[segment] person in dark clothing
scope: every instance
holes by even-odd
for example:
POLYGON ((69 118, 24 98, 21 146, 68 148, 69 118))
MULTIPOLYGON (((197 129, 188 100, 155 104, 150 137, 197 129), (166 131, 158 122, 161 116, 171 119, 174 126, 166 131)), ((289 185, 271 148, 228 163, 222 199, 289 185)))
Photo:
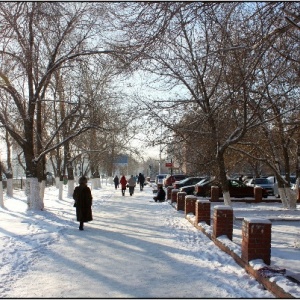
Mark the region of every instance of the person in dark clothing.
POLYGON ((92 216, 92 212, 91 208, 92 204, 92 196, 90 188, 87 185, 87 179, 85 176, 81 176, 79 180, 79 186, 75 187, 73 194, 73 198, 75 201, 74 205, 76 208, 76 213, 77 221, 80 222, 79 229, 79 230, 83 230, 83 226, 84 222, 88 222, 93 220, 92 216))
POLYGON ((140 185, 140 191, 142 191, 144 186, 145 178, 143 174, 141 173, 140 172, 138 178, 138 182, 140 185))
POLYGON ((157 195, 154 197, 153 198, 155 201, 156 203, 157 201, 161 202, 165 201, 165 198, 166 194, 162 186, 159 186, 158 189, 157 195))
POLYGON ((119 179, 117 175, 116 175, 113 180, 114 181, 115 189, 116 189, 116 191, 119 186, 119 179))

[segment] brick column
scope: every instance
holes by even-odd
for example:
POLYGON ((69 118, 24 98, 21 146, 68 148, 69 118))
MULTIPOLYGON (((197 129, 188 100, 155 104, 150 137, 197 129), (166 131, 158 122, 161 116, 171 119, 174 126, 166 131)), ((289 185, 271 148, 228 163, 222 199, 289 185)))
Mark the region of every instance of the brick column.
POLYGON ((189 213, 193 213, 195 216, 195 204, 197 200, 197 197, 192 195, 188 195, 186 196, 185 197, 185 215, 187 215, 189 213))
POLYGON ((196 218, 195 222, 196 226, 199 222, 205 221, 207 225, 210 225, 211 220, 210 215, 211 208, 211 204, 209 200, 197 200, 196 203, 196 218))
POLYGON ((241 258, 246 262, 256 259, 261 259, 266 263, 264 264, 270 265, 271 251, 271 225, 272 225, 270 220, 262 219, 249 219, 245 218, 243 221, 242 230, 242 239, 241 252, 242 250, 241 258))
POLYGON ((254 189, 254 196, 255 202, 260 203, 258 202, 262 202, 262 187, 258 186, 255 186, 254 189))
POLYGON ((185 209, 185 200, 186 192, 178 192, 177 195, 177 211, 180 210, 184 211, 185 209))
POLYGON ((173 188, 173 186, 168 186, 167 189, 167 200, 171 200, 171 192, 173 188))
POLYGON ((171 203, 176 202, 177 202, 177 195, 179 191, 178 189, 172 189, 171 194, 171 203))
POLYGON ((219 205, 214 207, 214 211, 213 230, 213 235, 216 239, 219 236, 223 235, 227 235, 227 237, 231 240, 232 240, 233 230, 233 210, 231 206, 223 205, 219 205))
POLYGON ((219 200, 219 187, 217 186, 211 186, 211 202, 218 202, 219 200))

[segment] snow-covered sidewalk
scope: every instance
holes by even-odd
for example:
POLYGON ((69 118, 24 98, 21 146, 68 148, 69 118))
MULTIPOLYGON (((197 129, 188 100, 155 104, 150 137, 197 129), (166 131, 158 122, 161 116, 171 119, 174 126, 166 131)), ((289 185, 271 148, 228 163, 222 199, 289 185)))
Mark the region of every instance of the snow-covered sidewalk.
POLYGON ((195 228, 184 218, 183 213, 178 212, 167 203, 156 203, 152 201, 152 190, 148 185, 142 192, 137 189, 131 198, 127 192, 125 197, 121 197, 121 192, 108 185, 93 191, 93 221, 85 225, 85 231, 79 231, 75 216, 72 199, 57 200, 58 192, 55 187, 47 188, 45 198, 45 211, 37 212, 26 212, 26 201, 22 191, 13 198, 6 199, 5 203, 6 209, 0 209, 0 255, 2 263, 0 271, 1 278, 0 289, 0 297, 43 298, 51 297, 58 298, 275 298, 272 294, 266 290, 250 276, 228 255, 223 252, 201 232, 195 228))

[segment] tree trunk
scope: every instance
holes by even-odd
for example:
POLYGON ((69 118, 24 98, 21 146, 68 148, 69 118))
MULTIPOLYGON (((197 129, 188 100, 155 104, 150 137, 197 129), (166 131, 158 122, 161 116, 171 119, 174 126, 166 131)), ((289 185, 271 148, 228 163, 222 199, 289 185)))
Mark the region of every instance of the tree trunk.
POLYGON ((55 177, 55 185, 57 189, 59 189, 60 177, 56 176, 58 177, 55 177))
POLYGON ((63 200, 63 174, 61 174, 59 180, 59 200, 63 200))
POLYGON ((44 204, 41 197, 40 190, 40 184, 37 177, 26 178, 30 183, 30 196, 28 205, 28 209, 33 210, 43 210, 44 208, 44 204))
POLYGON ((7 186, 6 195, 9 197, 13 197, 13 178, 7 178, 7 186))
POLYGON ((3 192, 3 187, 2 180, 0 180, 0 207, 3 208, 4 208, 3 192))
POLYGON ((75 180, 73 179, 69 179, 68 182, 68 197, 71 197, 72 198, 74 190, 75 182, 75 180))
POLYGON ((44 194, 45 190, 46 182, 44 179, 43 181, 39 182, 40 188, 40 196, 43 203, 44 203, 44 194))
POLYGON ((227 205, 232 206, 229 190, 228 181, 226 173, 225 163, 223 153, 219 152, 218 151, 217 160, 219 175, 219 179, 221 183, 222 187, 223 196, 224 200, 224 204, 227 205))
MULTIPOLYGON (((67 159, 67 167, 68 181, 67 186, 68 184, 68 191, 67 195, 68 197, 72 197, 73 195, 74 187, 75 183, 74 178, 74 170, 73 165, 71 161, 71 159, 69 149, 68 150, 67 159)), ((68 147, 69 148, 69 144, 68 142, 68 147)))
POLYGON ((93 189, 97 189, 101 188, 100 178, 100 174, 98 170, 97 170, 93 173, 92 184, 93 189))
POLYGON ((13 175, 12 171, 11 154, 11 143, 9 138, 9 134, 7 130, 6 131, 5 139, 6 143, 7 147, 6 146, 7 156, 7 173, 6 171, 7 182, 6 195, 10 197, 13 197, 13 175))
POLYGON ((42 210, 44 209, 44 205, 43 200, 41 196, 41 192, 38 175, 40 171, 38 169, 38 164, 31 158, 35 156, 32 154, 30 154, 32 150, 32 147, 28 147, 24 152, 27 169, 26 170, 26 183, 28 183, 29 187, 28 191, 29 191, 27 198, 28 210, 42 210))
POLYGON ((283 208, 288 209, 289 205, 288 206, 288 201, 286 196, 285 189, 284 187, 279 187, 279 184, 278 187, 278 191, 283 207, 283 208))

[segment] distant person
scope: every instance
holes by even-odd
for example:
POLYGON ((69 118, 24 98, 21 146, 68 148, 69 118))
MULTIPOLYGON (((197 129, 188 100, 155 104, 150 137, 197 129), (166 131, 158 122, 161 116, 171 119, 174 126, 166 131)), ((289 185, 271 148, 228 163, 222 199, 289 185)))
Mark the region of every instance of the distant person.
POLYGON ((124 175, 123 174, 120 180, 122 195, 125 196, 126 187, 127 181, 124 175))
POLYGON ((116 189, 116 191, 119 186, 119 179, 117 175, 116 175, 113 180, 114 181, 115 189, 116 189))
POLYGON ((88 222, 93 220, 92 216, 92 212, 91 208, 92 204, 92 196, 90 188, 87 185, 87 177, 83 176, 79 178, 79 186, 75 187, 73 194, 73 198, 75 201, 74 205, 76 208, 76 214, 77 220, 79 223, 79 230, 84 230, 83 226, 84 222, 88 222))
POLYGON ((128 181, 129 190, 130 196, 132 196, 134 192, 134 189, 136 185, 136 180, 134 176, 132 174, 130 178, 128 181))
POLYGON ((140 191, 142 191, 144 186, 145 180, 145 178, 143 174, 141 173, 139 173, 138 180, 138 182, 140 186, 140 191))
POLYGON ((152 198, 156 201, 155 202, 159 201, 157 202, 164 202, 165 200, 166 194, 162 186, 159 186, 158 189, 157 195, 154 197, 152 198))

